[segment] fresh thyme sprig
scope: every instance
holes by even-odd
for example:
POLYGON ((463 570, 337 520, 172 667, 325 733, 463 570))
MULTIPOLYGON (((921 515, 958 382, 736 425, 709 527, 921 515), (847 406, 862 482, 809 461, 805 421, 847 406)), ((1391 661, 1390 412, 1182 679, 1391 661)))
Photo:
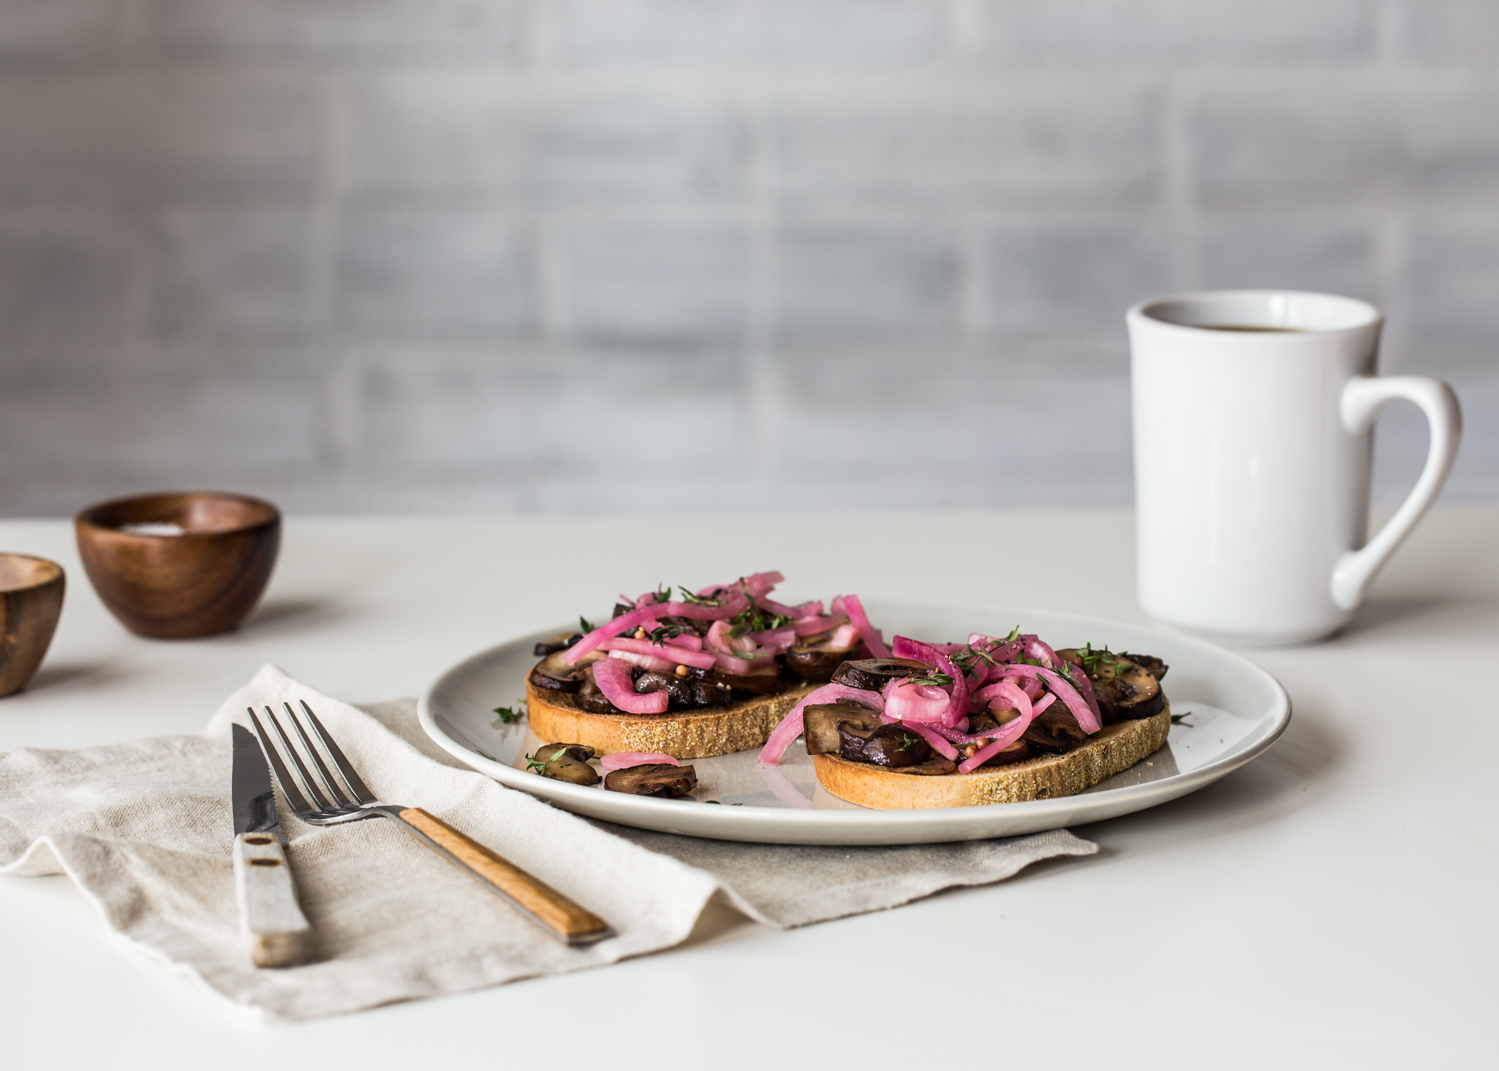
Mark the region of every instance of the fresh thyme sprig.
POLYGON ((754 598, 747 595, 748 607, 730 619, 730 637, 737 638, 752 633, 778 629, 791 622, 791 618, 780 614, 770 613, 761 608, 754 598))
POLYGON ((1077 652, 1084 669, 1091 675, 1096 675, 1102 667, 1128 663, 1126 659, 1121 658, 1110 651, 1107 646, 1101 650, 1095 651, 1089 642, 1077 652))
POLYGON ((666 640, 674 638, 688 631, 684 626, 672 624, 659 626, 648 634, 649 640, 656 645, 664 646, 666 640))
MULTIPOLYGON (((679 587, 678 589, 681 593, 681 601, 696 605, 710 607, 719 607, 723 601, 715 597, 699 596, 684 587, 679 587)), ((723 589, 719 588, 712 592, 714 596, 721 594, 723 589)))
POLYGON ((912 685, 922 685, 944 687, 953 684, 954 678, 941 670, 933 670, 930 674, 912 681, 912 685))
POLYGON ((527 754, 525 757, 527 764, 527 772, 540 772, 544 770, 550 760, 540 758, 538 754, 527 754))
POLYGON ((495 723, 495 727, 514 724, 526 718, 526 700, 518 698, 513 707, 497 707, 492 710, 497 716, 495 723))

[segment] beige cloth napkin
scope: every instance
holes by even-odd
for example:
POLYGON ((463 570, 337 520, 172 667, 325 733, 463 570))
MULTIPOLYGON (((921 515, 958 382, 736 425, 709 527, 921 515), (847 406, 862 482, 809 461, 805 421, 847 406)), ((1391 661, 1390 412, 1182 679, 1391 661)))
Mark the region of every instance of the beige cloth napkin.
POLYGON ((75 751, 21 749, 0 754, 0 874, 67 874, 96 905, 110 928, 237 1003, 279 1018, 303 1019, 604 964, 674 946, 687 937, 707 902, 717 894, 760 924, 788 927, 894 906, 947 887, 995 882, 1044 857, 1093 854, 1097 847, 1064 831, 969 844, 855 849, 736 844, 658 834, 586 821, 460 766, 422 734, 411 699, 357 708, 325 696, 268 666, 224 703, 202 736, 164 737, 75 751), (609 919, 619 936, 591 947, 572 950, 388 822, 372 820, 331 828, 304 825, 282 804, 280 811, 303 906, 318 936, 316 961, 290 969, 258 970, 249 965, 240 944, 231 857, 229 726, 245 719, 245 707, 307 699, 381 800, 426 808, 609 919))

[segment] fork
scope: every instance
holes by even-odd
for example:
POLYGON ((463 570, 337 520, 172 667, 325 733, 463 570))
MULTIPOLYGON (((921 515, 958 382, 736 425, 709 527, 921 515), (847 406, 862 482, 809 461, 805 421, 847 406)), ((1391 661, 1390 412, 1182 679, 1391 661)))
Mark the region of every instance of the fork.
POLYGON ((478 881, 502 895, 572 946, 586 945, 615 935, 608 923, 569 898, 422 809, 379 802, 306 702, 300 702, 306 721, 287 703, 283 704, 301 748, 297 748, 268 704, 264 712, 280 741, 285 754, 300 776, 298 784, 252 707, 246 709, 288 803, 302 820, 313 825, 328 826, 377 817, 393 820, 417 840, 478 881), (336 778, 324 759, 325 753, 340 775, 336 778), (313 743, 313 736, 322 746, 322 751, 313 743), (316 776, 306 760, 316 767, 316 776))

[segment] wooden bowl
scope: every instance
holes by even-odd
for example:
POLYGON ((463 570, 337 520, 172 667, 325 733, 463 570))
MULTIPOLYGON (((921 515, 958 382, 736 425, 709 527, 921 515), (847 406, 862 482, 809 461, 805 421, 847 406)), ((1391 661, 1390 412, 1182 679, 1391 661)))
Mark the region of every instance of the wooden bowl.
POLYGON ((0 696, 10 695, 21 690, 34 674, 48 649, 60 616, 65 590, 65 574, 61 566, 47 559, 17 553, 0 553, 0 696))
POLYGON ((272 503, 235 494, 196 492, 147 495, 114 500, 88 507, 74 518, 78 545, 86 573, 107 608, 134 633, 156 638, 192 638, 235 629, 257 602, 271 574, 279 547, 281 516, 272 503))

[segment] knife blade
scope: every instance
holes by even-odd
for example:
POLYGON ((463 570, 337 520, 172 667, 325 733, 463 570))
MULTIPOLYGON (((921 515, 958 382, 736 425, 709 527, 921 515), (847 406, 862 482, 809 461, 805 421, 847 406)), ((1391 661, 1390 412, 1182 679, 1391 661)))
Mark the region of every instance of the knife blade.
POLYGON ((298 903, 294 880, 285 853, 269 768, 259 742, 252 732, 237 724, 232 726, 232 762, 231 797, 235 835, 234 866, 241 936, 249 956, 257 967, 291 966, 306 959, 311 947, 311 928, 298 903))

